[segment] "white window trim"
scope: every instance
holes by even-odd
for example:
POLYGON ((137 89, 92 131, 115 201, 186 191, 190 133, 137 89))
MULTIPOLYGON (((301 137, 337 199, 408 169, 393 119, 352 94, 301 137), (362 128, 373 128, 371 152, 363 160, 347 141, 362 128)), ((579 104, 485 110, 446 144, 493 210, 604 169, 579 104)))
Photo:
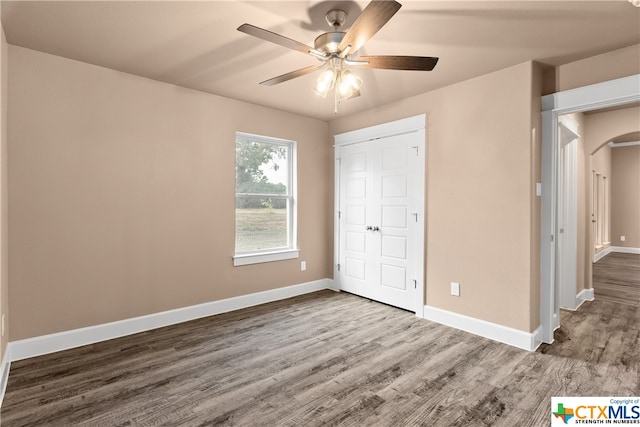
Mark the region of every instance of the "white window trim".
MULTIPOLYGON (((287 212, 288 217, 288 240, 290 247, 284 248, 276 248, 258 251, 235 253, 233 257, 233 266, 239 266, 292 259, 299 258, 299 250, 297 246, 297 142, 290 140, 263 136, 241 132, 236 132, 236 137, 241 136, 248 137, 257 141, 272 144, 280 144, 288 146, 290 150, 288 161, 289 173, 288 181, 289 195, 265 195, 265 197, 288 199, 290 202, 290 207, 287 212)), ((245 194, 249 196, 261 196, 257 194, 245 194)), ((236 197, 240 193, 235 193, 236 197)))
POLYGON ((237 254, 233 258, 234 266, 240 266, 261 263, 299 258, 299 249, 285 249, 287 250, 258 253, 237 254))

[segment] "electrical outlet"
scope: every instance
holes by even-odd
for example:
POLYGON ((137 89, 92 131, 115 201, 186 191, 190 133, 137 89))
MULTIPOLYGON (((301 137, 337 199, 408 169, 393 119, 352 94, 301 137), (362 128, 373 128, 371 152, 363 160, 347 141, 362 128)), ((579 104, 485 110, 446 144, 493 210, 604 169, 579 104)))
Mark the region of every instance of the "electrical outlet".
POLYGON ((306 269, 306 261, 301 261, 301 266, 300 264, 301 271, 305 271, 306 269))
POLYGON ((460 284, 455 282, 451 282, 451 295, 454 296, 460 296, 460 284))
POLYGON ((624 236, 620 236, 620 241, 624 242, 626 239, 626 237, 624 236))

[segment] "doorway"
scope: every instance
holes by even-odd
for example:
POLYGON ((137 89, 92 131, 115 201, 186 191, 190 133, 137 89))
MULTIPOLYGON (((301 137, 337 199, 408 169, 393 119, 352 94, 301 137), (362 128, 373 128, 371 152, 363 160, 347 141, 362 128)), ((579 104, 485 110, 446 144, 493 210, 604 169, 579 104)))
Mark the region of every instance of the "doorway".
POLYGON ((544 96, 542 102, 542 202, 541 225, 541 256, 540 269, 541 273, 540 296, 540 319, 542 331, 541 342, 552 343, 554 339, 554 330, 559 326, 558 269, 562 268, 557 257, 558 251, 559 218, 558 213, 559 171, 559 151, 558 122, 561 115, 629 104, 640 101, 640 74, 544 96))
POLYGON ((424 299, 423 267, 424 263, 424 184, 425 148, 424 115, 359 130, 336 136, 336 231, 336 262, 335 277, 339 289, 377 301, 415 312, 419 316, 423 315, 424 299))

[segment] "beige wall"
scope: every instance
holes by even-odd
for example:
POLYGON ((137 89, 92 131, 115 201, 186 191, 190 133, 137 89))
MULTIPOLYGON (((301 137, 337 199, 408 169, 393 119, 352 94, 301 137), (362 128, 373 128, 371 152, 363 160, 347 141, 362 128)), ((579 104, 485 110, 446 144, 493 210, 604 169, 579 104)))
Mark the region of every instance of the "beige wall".
POLYGON ((640 73, 640 44, 634 45, 556 67, 554 71, 550 71, 551 75, 546 75, 545 80, 554 82, 555 84, 549 85, 545 84, 545 93, 549 93, 567 90, 592 84, 628 76, 640 73))
POLYGON ((330 277, 332 273, 332 148, 328 141, 328 123, 191 90, 9 45, 9 157, 9 214, 12 219, 9 237, 11 252, 9 270, 12 341, 330 277), (234 174, 236 130, 298 141, 299 259, 239 267, 232 267, 234 248, 234 174), (307 260, 307 271, 300 272, 300 260, 307 260))
POLYGON ((630 146, 628 147, 619 147, 611 149, 612 159, 611 204, 611 241, 613 246, 640 248, 640 146, 630 146), (623 242, 619 240, 622 234, 627 239, 623 242))
POLYGON ((532 157, 539 156, 538 143, 539 128, 532 137, 532 123, 539 110, 533 111, 532 92, 539 89, 541 78, 539 71, 531 62, 516 66, 358 114, 333 120, 330 124, 330 134, 336 134, 423 113, 427 114, 426 212, 426 304, 443 309, 530 332, 539 325, 539 280, 535 282, 540 266, 532 264, 537 258, 539 236, 534 213, 538 201, 532 197, 540 165, 532 157), (450 296, 450 285, 452 281, 461 283, 461 297, 450 296))
POLYGON ((8 74, 8 47, 3 29, 0 23, 0 319, 5 316, 5 330, 0 339, 0 361, 3 359, 9 335, 8 315, 9 311, 8 266, 8 179, 7 156, 7 96, 8 92, 7 88, 8 74))

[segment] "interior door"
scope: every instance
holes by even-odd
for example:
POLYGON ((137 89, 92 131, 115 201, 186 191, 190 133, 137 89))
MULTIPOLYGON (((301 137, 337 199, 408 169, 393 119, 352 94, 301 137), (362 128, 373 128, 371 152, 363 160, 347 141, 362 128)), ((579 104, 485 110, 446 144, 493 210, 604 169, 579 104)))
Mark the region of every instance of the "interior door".
POLYGON ((421 178, 418 176, 419 148, 415 143, 415 135, 404 134, 343 146, 339 150, 340 164, 339 203, 340 207, 339 262, 338 278, 341 289, 378 301, 416 312, 416 292, 417 282, 416 267, 418 215, 422 213, 422 208, 416 205, 414 193, 421 178))

